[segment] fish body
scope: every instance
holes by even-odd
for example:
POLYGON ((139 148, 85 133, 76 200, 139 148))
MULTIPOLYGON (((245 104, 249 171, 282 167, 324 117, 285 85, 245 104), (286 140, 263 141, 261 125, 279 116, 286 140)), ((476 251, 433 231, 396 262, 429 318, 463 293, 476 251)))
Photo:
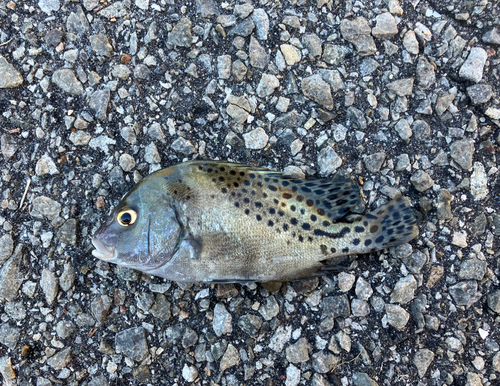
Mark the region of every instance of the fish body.
POLYGON ((288 281, 324 273, 342 262, 346 255, 366 253, 402 244, 418 235, 417 220, 407 198, 399 198, 351 223, 345 221, 346 216, 363 211, 364 207, 357 184, 350 178, 338 176, 331 179, 309 180, 291 178, 277 172, 245 165, 213 161, 194 161, 180 164, 158 171, 146 177, 127 193, 108 219, 93 236, 94 256, 107 261, 179 282, 217 282, 288 281))

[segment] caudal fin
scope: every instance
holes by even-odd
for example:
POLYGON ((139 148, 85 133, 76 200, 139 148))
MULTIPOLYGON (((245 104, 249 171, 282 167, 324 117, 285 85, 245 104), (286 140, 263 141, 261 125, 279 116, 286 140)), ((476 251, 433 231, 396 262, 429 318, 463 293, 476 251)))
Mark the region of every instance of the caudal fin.
POLYGON ((367 251, 383 249, 400 245, 410 241, 418 235, 417 216, 410 206, 409 199, 402 197, 392 201, 386 205, 379 208, 363 217, 359 223, 359 228, 364 228, 361 246, 365 247, 367 251))

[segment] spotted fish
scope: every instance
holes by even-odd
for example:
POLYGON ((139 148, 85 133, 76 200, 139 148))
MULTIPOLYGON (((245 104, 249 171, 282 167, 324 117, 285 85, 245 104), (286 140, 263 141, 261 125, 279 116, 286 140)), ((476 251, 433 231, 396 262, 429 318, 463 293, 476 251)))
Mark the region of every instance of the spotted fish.
POLYGON ((194 161, 180 164, 152 173, 132 188, 125 196, 93 237, 94 257, 178 282, 215 282, 286 281, 322 274, 336 268, 348 255, 366 253, 399 245, 413 239, 418 233, 417 220, 407 198, 398 198, 353 222, 346 222, 346 217, 364 210, 358 185, 350 177, 336 176, 331 179, 308 180, 291 178, 278 172, 246 165, 213 161, 194 161))

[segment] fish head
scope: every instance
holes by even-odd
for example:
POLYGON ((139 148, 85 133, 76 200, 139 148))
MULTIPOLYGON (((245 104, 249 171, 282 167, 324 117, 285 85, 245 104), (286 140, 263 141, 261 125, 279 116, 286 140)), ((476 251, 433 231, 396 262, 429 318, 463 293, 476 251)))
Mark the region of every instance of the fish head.
POLYGON ((148 180, 135 186, 120 202, 103 225, 97 230, 93 237, 92 242, 95 248, 92 252, 93 256, 105 261, 146 272, 162 266, 171 259, 182 237, 182 227, 178 220, 172 197, 160 188, 156 189, 148 184, 148 180))

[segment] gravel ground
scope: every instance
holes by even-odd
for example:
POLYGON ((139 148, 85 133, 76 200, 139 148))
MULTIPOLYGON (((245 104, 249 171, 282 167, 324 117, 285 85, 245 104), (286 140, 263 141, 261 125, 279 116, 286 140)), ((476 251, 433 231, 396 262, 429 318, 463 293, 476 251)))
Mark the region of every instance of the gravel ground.
POLYGON ((500 190, 497 156, 500 142, 500 3, 493 1, 303 0, 246 2, 150 0, 118 1, 0 0, 0 119, 1 130, 0 295, 0 372, 4 385, 245 385, 500 385, 500 286, 499 282, 500 190), (369 208, 375 208, 402 192, 422 214, 419 238, 392 250, 358 257, 346 272, 298 282, 239 285, 190 285, 174 283, 98 261, 91 256, 91 236, 129 187, 154 170, 190 159, 216 159, 255 164, 299 176, 327 177, 339 171, 359 178, 369 208))

